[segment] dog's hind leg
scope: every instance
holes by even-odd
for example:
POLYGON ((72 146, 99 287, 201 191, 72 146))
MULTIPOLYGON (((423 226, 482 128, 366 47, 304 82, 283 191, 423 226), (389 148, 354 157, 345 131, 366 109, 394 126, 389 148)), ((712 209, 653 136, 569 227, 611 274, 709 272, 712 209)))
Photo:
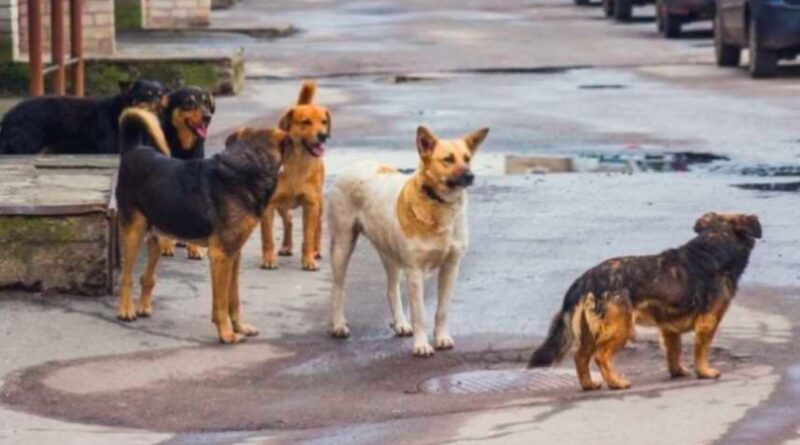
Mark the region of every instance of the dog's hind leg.
POLYGON ((148 317, 152 316, 152 296, 155 283, 155 273, 156 267, 161 255, 159 237, 151 233, 147 239, 147 263, 145 269, 140 277, 141 293, 136 310, 137 316, 148 317))
POLYGON ((331 293, 332 311, 332 326, 329 334, 336 338, 347 338, 350 334, 344 311, 345 297, 344 285, 348 266, 360 232, 358 224, 355 220, 336 221, 334 216, 331 220, 331 265, 333 276, 333 284, 331 293))
POLYGON ((605 313, 600 322, 596 343, 597 347, 595 359, 603 377, 610 389, 626 389, 630 387, 630 382, 615 371, 613 364, 614 355, 627 343, 633 333, 632 314, 629 305, 622 302, 623 298, 607 297, 605 305, 605 313))
POLYGON ((412 352, 414 356, 423 357, 431 357, 434 353, 434 348, 430 345, 425 328, 425 313, 423 293, 424 291, 424 271, 420 269, 412 269, 407 271, 408 296, 409 304, 411 311, 411 318, 414 341, 412 352))
POLYGON ((314 248, 315 252, 314 257, 316 259, 322 259, 321 246, 322 241, 323 221, 324 206, 324 202, 320 202, 320 205, 318 215, 318 219, 315 232, 314 238, 314 248))
POLYGON ((163 236, 159 236, 158 240, 160 248, 160 254, 164 256, 171 257, 175 256, 176 246, 175 241, 169 238, 163 236))
POLYGON ((448 322, 449 307, 452 293, 458 273, 460 260, 459 256, 455 254, 451 254, 445 261, 440 269, 438 279, 438 295, 437 308, 435 317, 434 340, 435 347, 438 349, 451 349, 455 346, 454 341, 449 333, 448 322))
POLYGON ((293 217, 291 209, 282 208, 277 210, 282 221, 283 231, 282 245, 278 253, 279 256, 292 256, 293 252, 293 217))
POLYGON ((661 329, 661 338, 664 346, 669 374, 674 378, 683 377, 689 375, 688 369, 681 364, 682 343, 681 334, 665 329, 661 329))
POLYGON ((320 224, 320 219, 322 208, 321 203, 315 202, 305 202, 303 205, 303 236, 301 266, 303 270, 312 271, 320 270, 315 257, 317 231, 320 224))
POLYGON ((579 343, 575 356, 576 371, 582 390, 589 391, 601 389, 601 383, 593 380, 591 376, 590 367, 591 360, 596 352, 596 347, 595 338, 587 319, 583 308, 580 308, 580 312, 575 315, 579 317, 580 326, 578 339, 579 343))
POLYGON ((389 259, 382 255, 380 255, 387 277, 387 298, 392 318, 391 327, 397 337, 407 337, 412 335, 412 328, 406 319, 403 308, 400 290, 400 280, 401 270, 389 259))
POLYGON ((705 379, 716 379, 721 375, 718 370, 710 366, 708 358, 710 346, 712 342, 719 324, 728 308, 730 303, 729 297, 719 297, 710 311, 699 316, 695 324, 695 365, 698 378, 705 379))
POLYGON ((239 292, 239 272, 241 256, 241 251, 236 254, 233 262, 233 266, 228 295, 229 314, 233 327, 234 332, 248 336, 256 336, 260 333, 256 328, 243 322, 241 318, 239 292))
POLYGON ((262 269, 266 269, 273 270, 278 268, 278 263, 275 251, 273 232, 274 221, 276 209, 274 205, 268 205, 262 217, 261 224, 262 246, 262 269))
POLYGON ((147 221, 143 214, 134 210, 129 220, 120 219, 121 230, 122 258, 122 269, 121 274, 117 318, 124 321, 132 321, 136 319, 136 311, 131 297, 132 289, 132 276, 138 253, 139 248, 147 227, 147 221))

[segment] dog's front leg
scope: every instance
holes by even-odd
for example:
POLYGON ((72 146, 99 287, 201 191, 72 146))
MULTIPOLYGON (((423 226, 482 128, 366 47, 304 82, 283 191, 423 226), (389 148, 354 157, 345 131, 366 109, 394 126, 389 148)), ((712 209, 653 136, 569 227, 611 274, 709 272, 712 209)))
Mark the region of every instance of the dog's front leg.
POLYGON ((220 342, 228 344, 237 343, 243 340, 244 336, 235 332, 233 328, 230 316, 229 293, 234 265, 234 259, 230 258, 219 246, 209 245, 209 257, 211 269, 212 289, 212 321, 216 326, 218 331, 220 342))
POLYGON ((427 335, 425 331, 425 322, 423 294, 424 290, 424 272, 420 269, 412 269, 407 272, 408 293, 408 297, 411 310, 412 327, 414 339, 413 355, 420 357, 431 357, 434 353, 434 349, 428 341, 427 335))
POLYGON ((231 320, 234 332, 240 334, 247 336, 256 336, 260 333, 256 328, 243 322, 241 317, 239 291, 239 274, 241 255, 241 251, 236 254, 233 261, 232 272, 230 280, 230 285, 228 293, 229 315, 231 320))
POLYGON ((262 248, 262 269, 267 269, 272 270, 278 268, 278 263, 274 248, 273 227, 276 208, 274 205, 268 205, 264 212, 261 222, 262 248))
POLYGON ((315 256, 316 240, 317 228, 320 222, 321 203, 317 202, 306 202, 303 206, 303 233, 302 256, 301 262, 303 270, 312 271, 317 271, 319 268, 315 256))
POLYGON ((454 341, 449 333, 448 322, 449 307, 452 293, 459 270, 460 260, 459 256, 452 254, 444 263, 440 269, 438 279, 438 298, 434 334, 436 349, 452 349, 454 346, 454 341))

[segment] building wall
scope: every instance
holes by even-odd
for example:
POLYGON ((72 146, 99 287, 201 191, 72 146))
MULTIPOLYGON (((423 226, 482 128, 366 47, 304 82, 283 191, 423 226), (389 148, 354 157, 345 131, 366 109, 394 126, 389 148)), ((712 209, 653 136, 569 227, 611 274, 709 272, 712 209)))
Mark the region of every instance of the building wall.
POLYGON ((0 61, 6 61, 13 60, 16 56, 18 52, 17 39, 17 23, 18 17, 17 0, 0 0, 0 61))
MULTIPOLYGON (((114 54, 115 49, 115 36, 114 5, 113 0, 81 0, 83 4, 83 50, 85 56, 106 55, 114 54)), ((17 2, 18 13, 18 47, 20 56, 26 57, 28 52, 28 29, 27 0, 0 0, 0 2, 6 1, 17 2)), ((49 59, 51 45, 50 4, 50 0, 42 0, 43 45, 46 59, 49 59)), ((64 0, 65 46, 66 54, 69 54, 70 48, 69 35, 70 31, 69 8, 69 0, 64 0)))
POLYGON ((206 26, 210 23, 211 4, 211 0, 145 0, 144 5, 144 16, 145 28, 155 29, 176 28, 186 28, 198 26, 206 26))

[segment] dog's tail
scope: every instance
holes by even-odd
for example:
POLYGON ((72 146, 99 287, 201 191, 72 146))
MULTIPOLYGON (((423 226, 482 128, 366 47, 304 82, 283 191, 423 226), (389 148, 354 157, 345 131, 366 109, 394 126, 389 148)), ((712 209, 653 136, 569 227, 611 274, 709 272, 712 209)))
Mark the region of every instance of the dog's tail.
POLYGON ((170 150, 159 121, 155 114, 149 111, 137 108, 129 108, 122 113, 119 123, 120 141, 120 152, 125 153, 135 148, 144 144, 152 145, 156 149, 167 156, 170 156, 170 150))
POLYGON ((316 83, 312 80, 306 80, 303 84, 300 91, 297 104, 300 105, 307 105, 312 103, 315 95, 316 87, 316 83))
POLYGON ((547 367, 559 362, 570 350, 574 342, 577 335, 573 330, 573 320, 576 310, 580 310, 582 294, 580 290, 580 279, 572 285, 566 294, 563 305, 562 310, 554 316, 546 339, 542 345, 535 350, 528 364, 528 368, 547 367))

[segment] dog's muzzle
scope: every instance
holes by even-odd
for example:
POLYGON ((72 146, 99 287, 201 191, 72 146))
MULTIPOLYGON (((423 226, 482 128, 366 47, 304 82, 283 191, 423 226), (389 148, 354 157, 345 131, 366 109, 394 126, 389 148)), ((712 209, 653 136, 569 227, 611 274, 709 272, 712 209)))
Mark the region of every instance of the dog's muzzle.
POLYGON ((451 188, 462 187, 468 187, 474 184, 475 175, 469 170, 468 170, 463 173, 457 177, 451 178, 446 181, 446 185, 451 188))

